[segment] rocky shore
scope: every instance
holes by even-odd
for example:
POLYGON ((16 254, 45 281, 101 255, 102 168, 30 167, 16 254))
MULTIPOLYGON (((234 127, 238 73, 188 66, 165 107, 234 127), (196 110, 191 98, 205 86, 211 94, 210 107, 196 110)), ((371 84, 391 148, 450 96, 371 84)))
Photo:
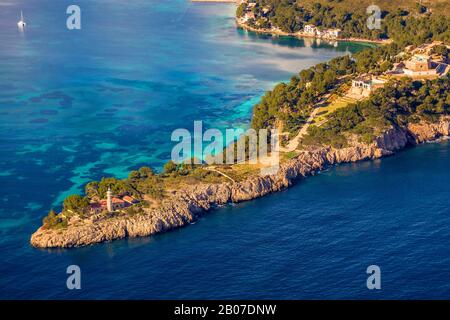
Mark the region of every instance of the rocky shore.
POLYGON ((369 145, 361 143, 355 137, 348 147, 340 149, 326 147, 301 151, 299 155, 292 159, 281 164, 280 169, 275 175, 251 177, 244 181, 234 183, 230 182, 218 184, 199 184, 183 190, 176 191, 166 200, 160 208, 149 211, 144 214, 129 216, 106 217, 100 215, 82 219, 71 220, 68 227, 64 229, 46 229, 40 228, 31 236, 31 244, 37 248, 77 247, 129 237, 149 236, 187 225, 218 206, 255 199, 271 193, 279 191, 289 187, 298 179, 311 175, 329 166, 334 164, 380 158, 391 155, 403 148, 449 136, 450 128, 450 117, 444 117, 437 123, 424 123, 411 124, 404 128, 391 128, 378 137, 369 145))

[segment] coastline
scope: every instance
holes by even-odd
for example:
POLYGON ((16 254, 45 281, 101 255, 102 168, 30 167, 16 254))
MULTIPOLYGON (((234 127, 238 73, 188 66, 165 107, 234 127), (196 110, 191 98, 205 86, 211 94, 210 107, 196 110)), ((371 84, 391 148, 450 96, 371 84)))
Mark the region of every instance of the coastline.
MULTIPOLYGON (((31 245, 37 248, 63 248, 78 247, 130 237, 138 237, 149 236, 169 231, 173 229, 185 226, 196 221, 202 216, 219 206, 256 199, 275 192, 283 190, 293 185, 297 180, 313 175, 319 171, 336 164, 378 159, 383 157, 392 155, 397 151, 410 146, 449 137, 450 129, 450 116, 442 116, 438 124, 429 122, 409 123, 402 127, 391 127, 378 136, 371 142, 361 143, 356 135, 350 136, 349 146, 337 148, 325 145, 314 148, 297 149, 298 154, 280 164, 280 168, 276 174, 263 176, 252 174, 241 182, 232 181, 208 183, 202 181, 184 188, 170 190, 168 197, 164 198, 159 206, 135 215, 125 215, 109 210, 110 214, 95 214, 91 216, 74 216, 65 226, 58 228, 46 228, 44 223, 31 237, 30 241, 31 245)), ((319 38, 301 33, 289 33, 278 30, 259 29, 248 26, 236 19, 237 27, 254 32, 260 33, 303 38, 314 38, 332 41, 343 41, 379 44, 389 44, 392 40, 373 40, 354 38, 319 38)))
POLYGON ((300 179, 313 175, 319 171, 336 164, 377 159, 395 154, 399 150, 426 142, 435 141, 450 135, 450 116, 440 118, 439 123, 425 123, 410 124, 405 128, 391 128, 378 137, 369 145, 357 141, 356 136, 349 147, 338 149, 323 147, 312 150, 304 150, 296 157, 282 164, 277 174, 265 176, 253 176, 241 182, 233 183, 203 184, 195 185, 188 189, 175 191, 162 207, 145 214, 133 217, 117 217, 107 218, 95 216, 75 223, 64 229, 55 230, 39 228, 32 236, 30 242, 36 248, 62 248, 78 247, 130 237, 150 236, 188 225, 219 206, 256 199, 288 188, 300 179))
POLYGON ((268 29, 264 29, 254 28, 245 24, 240 22, 236 18, 236 23, 237 27, 245 30, 261 34, 273 35, 282 36, 286 36, 300 38, 308 38, 324 40, 330 41, 349 42, 355 42, 366 43, 379 44, 383 45, 392 43, 392 40, 373 40, 361 38, 339 38, 317 37, 300 32, 296 33, 291 33, 280 30, 268 29))

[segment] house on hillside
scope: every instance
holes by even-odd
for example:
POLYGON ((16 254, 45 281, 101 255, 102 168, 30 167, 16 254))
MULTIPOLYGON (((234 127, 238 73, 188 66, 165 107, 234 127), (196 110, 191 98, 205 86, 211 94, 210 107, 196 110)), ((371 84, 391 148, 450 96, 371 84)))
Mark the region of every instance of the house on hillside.
POLYGON ((246 12, 243 17, 241 21, 244 23, 248 22, 250 20, 255 20, 256 17, 254 12, 250 11, 248 12, 246 12))
MULTIPOLYGON (((421 54, 415 53, 410 59, 394 64, 393 69, 387 72, 387 74, 394 77, 410 77, 416 79, 431 79, 444 76, 448 73, 450 68, 445 58, 441 56, 435 55, 433 57, 427 54, 421 54)), ((423 46, 420 51, 424 50, 423 46)))
POLYGON ((419 72, 428 72, 435 69, 433 67, 432 61, 429 55, 423 54, 415 54, 412 58, 406 61, 405 62, 404 72, 407 74, 412 75, 419 72))
POLYGON ((316 26, 309 24, 304 26, 303 32, 305 35, 312 36, 320 38, 329 39, 335 39, 339 38, 341 34, 341 30, 339 29, 334 29, 334 28, 319 30, 316 26))
POLYGON ((380 78, 370 75, 366 74, 358 77, 352 80, 352 85, 347 95, 352 98, 359 100, 369 97, 376 89, 383 87, 386 81, 380 78))
POLYGON ((316 26, 308 24, 304 26, 304 33, 308 35, 315 36, 316 36, 318 30, 317 30, 316 26))
POLYGON ((122 197, 114 197, 112 194, 111 189, 108 189, 107 194, 107 198, 102 200, 90 203, 89 210, 91 214, 97 214, 101 213, 105 211, 111 212, 116 211, 138 204, 140 201, 130 196, 126 195, 122 197))

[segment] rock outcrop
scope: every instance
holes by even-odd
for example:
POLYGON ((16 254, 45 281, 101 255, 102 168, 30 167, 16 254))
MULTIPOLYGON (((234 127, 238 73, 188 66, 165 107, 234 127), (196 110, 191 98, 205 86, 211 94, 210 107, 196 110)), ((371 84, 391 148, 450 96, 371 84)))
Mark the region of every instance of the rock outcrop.
POLYGON ((139 215, 131 216, 104 217, 100 215, 81 220, 71 221, 66 229, 48 229, 40 228, 31 236, 31 244, 35 247, 45 248, 58 247, 75 247, 82 246, 129 237, 149 236, 187 225, 217 206, 251 200, 287 188, 300 178, 305 177, 333 164, 379 158, 390 155, 407 146, 437 139, 444 136, 449 136, 450 126, 450 118, 444 117, 438 124, 424 123, 411 124, 406 128, 393 128, 388 130, 369 145, 361 143, 354 139, 347 148, 337 149, 329 147, 303 151, 295 158, 281 164, 277 173, 273 175, 251 177, 244 181, 235 183, 230 182, 218 184, 199 184, 183 190, 176 191, 163 203, 162 207, 139 215))

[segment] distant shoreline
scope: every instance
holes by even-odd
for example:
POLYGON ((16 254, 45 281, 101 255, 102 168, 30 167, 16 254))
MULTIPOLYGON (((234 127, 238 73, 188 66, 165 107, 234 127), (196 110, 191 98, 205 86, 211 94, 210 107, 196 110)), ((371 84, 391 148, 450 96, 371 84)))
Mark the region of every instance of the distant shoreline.
MULTIPOLYGON (((236 17, 236 23, 238 27, 247 30, 257 33, 284 36, 288 36, 300 38, 310 38, 326 40, 330 41, 349 42, 357 42, 379 44, 383 44, 381 45, 392 43, 392 39, 384 40, 376 40, 361 38, 339 38, 319 37, 308 34, 301 32, 293 33, 285 32, 281 30, 266 29, 262 29, 251 27, 244 23, 241 23, 236 17)), ((233 3, 237 4, 238 0, 191 0, 191 2, 200 3, 233 3)))
POLYGON ((360 38, 338 38, 318 37, 303 33, 300 32, 294 33, 285 32, 280 30, 266 29, 260 29, 252 27, 240 22, 236 18, 236 23, 239 28, 257 33, 264 34, 284 36, 288 36, 300 38, 311 38, 331 41, 348 42, 359 42, 366 43, 381 44, 383 45, 392 43, 392 40, 375 40, 360 38))

